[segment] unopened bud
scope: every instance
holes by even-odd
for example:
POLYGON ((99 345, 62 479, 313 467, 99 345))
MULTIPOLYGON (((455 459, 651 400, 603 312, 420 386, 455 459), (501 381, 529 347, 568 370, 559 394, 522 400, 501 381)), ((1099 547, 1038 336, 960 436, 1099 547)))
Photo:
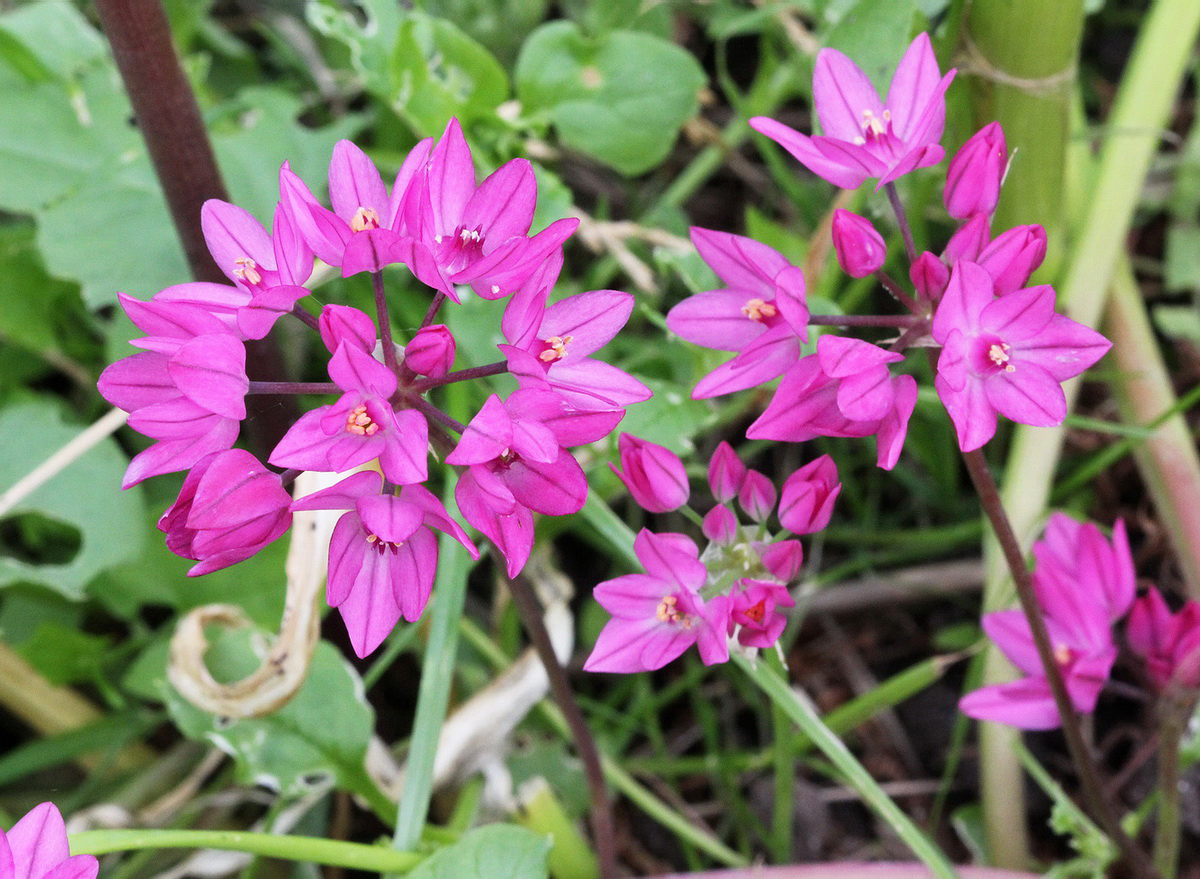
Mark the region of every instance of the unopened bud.
POLYGON ((1003 132, 998 122, 992 122, 968 139, 949 164, 944 202, 950 216, 961 220, 977 214, 990 215, 995 211, 1007 162, 1007 150, 1003 132))
POLYGON ((868 219, 838 208, 834 213, 832 224, 832 236, 838 263, 845 272, 855 278, 862 278, 870 275, 882 267, 886 258, 886 244, 868 219))
POLYGON ((823 455, 793 473, 785 482, 782 489, 779 518, 785 528, 795 534, 809 534, 825 528, 831 518, 834 502, 841 488, 835 463, 828 455, 823 455))
POLYGON ((404 362, 407 367, 418 374, 436 378, 445 375, 452 367, 455 356, 455 339, 446 325, 432 325, 420 329, 404 348, 404 362))
POLYGON ((618 443, 622 471, 611 464, 609 465, 626 486, 634 500, 647 511, 659 513, 675 510, 687 502, 690 492, 688 480, 684 466, 679 457, 663 446, 643 440, 628 434, 621 434, 618 443))

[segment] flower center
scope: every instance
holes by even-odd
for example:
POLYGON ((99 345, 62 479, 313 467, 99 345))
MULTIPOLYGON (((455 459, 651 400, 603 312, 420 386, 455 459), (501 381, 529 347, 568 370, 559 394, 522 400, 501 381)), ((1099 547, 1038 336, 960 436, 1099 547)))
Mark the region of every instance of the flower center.
POLYGON ((685 629, 690 629, 694 621, 692 616, 682 611, 677 607, 678 599, 676 595, 666 595, 661 600, 656 610, 656 616, 659 621, 672 625, 679 624, 685 629))
POLYGON ((236 278, 243 281, 252 286, 256 286, 262 282, 262 276, 258 269, 257 263, 251 258, 246 256, 236 258, 234 262, 235 267, 233 273, 236 278))
POLYGON ((547 364, 563 359, 567 356, 567 347, 573 340, 573 336, 568 335, 563 337, 557 336, 550 337, 544 341, 546 348, 538 355, 538 359, 547 364))
POLYGON ((372 436, 379 430, 380 425, 376 423, 368 412, 365 404, 359 404, 352 410, 347 415, 345 428, 346 432, 360 436, 372 436))
POLYGON ((888 126, 891 120, 890 110, 883 110, 881 116, 876 116, 872 110, 866 108, 862 113, 862 129, 865 136, 868 140, 877 138, 887 133, 888 126))
POLYGON ((761 624, 765 616, 766 610, 766 604, 765 599, 761 599, 760 601, 742 611, 743 615, 757 624, 761 624))
POLYGON ((351 230, 355 233, 380 228, 379 218, 377 213, 374 209, 360 206, 355 212, 349 223, 351 230))
POLYGON ((1000 341, 990 344, 987 354, 988 358, 996 367, 1005 369, 1004 371, 1010 373, 1015 372, 1015 366, 1010 363, 1010 355, 1011 345, 1000 341))
POLYGON ((752 321, 762 323, 768 318, 774 317, 777 313, 777 309, 774 304, 766 302, 759 298, 752 298, 745 303, 741 308, 741 312, 752 321))
POLYGON ((374 534, 368 533, 366 537, 367 542, 380 556, 390 551, 393 555, 397 554, 400 549, 404 544, 404 541, 396 542, 386 541, 374 534))
POLYGON ((1063 667, 1067 666, 1071 661, 1073 657, 1073 653, 1070 647, 1064 644, 1058 644, 1053 651, 1054 659, 1059 665, 1063 667))

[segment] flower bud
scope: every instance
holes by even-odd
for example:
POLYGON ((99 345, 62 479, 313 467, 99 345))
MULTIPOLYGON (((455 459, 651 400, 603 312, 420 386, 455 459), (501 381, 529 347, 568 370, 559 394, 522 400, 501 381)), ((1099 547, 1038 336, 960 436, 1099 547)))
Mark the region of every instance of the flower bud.
POLYGON ((1002 233, 983 250, 977 261, 993 278, 996 294, 1002 296, 1025 287, 1031 275, 1042 262, 1046 254, 1047 238, 1045 230, 1040 224, 1016 226, 1002 233))
POLYGON ((779 514, 780 521, 786 529, 795 534, 808 534, 817 532, 826 527, 831 517, 834 503, 841 488, 835 463, 828 455, 823 455, 790 475, 783 485, 779 514))
POLYGON ((940 258, 925 250, 910 267, 910 280, 921 298, 928 302, 936 302, 940 299, 946 288, 950 277, 950 270, 940 258))
POLYGON ((748 470, 738 495, 739 504, 749 517, 755 521, 761 523, 769 517, 775 505, 777 494, 774 484, 763 474, 754 470, 748 470))
POLYGON ((1200 688, 1200 604, 1189 599, 1177 613, 1172 614, 1158 590, 1152 587, 1145 595, 1134 601, 1129 615, 1126 631, 1127 642, 1133 653, 1144 659, 1148 676, 1156 689, 1164 690, 1172 683, 1189 688, 1200 688))
POLYGON ((995 211, 1007 163, 1007 153, 1004 135, 999 122, 992 122, 968 139, 949 164, 944 200, 947 211, 953 218, 964 219, 976 214, 990 215, 995 211))
POLYGON ((618 443, 621 464, 624 472, 612 464, 609 465, 626 486, 634 500, 647 511, 661 513, 677 509, 687 502, 690 492, 688 480, 684 466, 679 457, 665 447, 638 438, 628 434, 621 434, 618 443))
POLYGON ((201 562, 189 570, 189 576, 197 576, 227 567, 250 557, 283 534, 291 525, 290 496, 282 486, 280 476, 266 468, 250 453, 238 448, 210 454, 196 464, 186 477, 178 499, 160 518, 157 528, 165 533, 168 548, 177 555, 201 562))
POLYGON ((744 481, 747 469, 728 442, 722 441, 717 447, 710 460, 708 475, 709 484, 712 492, 717 501, 724 504, 736 497, 744 481))
POLYGON ((704 517, 702 523, 702 530, 705 536, 712 542, 723 545, 731 543, 737 538, 739 531, 736 514, 728 507, 722 504, 712 507, 704 517))
POLYGON ((791 582, 799 573, 803 563, 803 547, 799 540, 788 539, 775 542, 763 548, 760 554, 762 562, 771 575, 784 583, 791 582))
POLYGON ((862 278, 872 274, 883 266, 886 258, 886 244, 868 219, 845 210, 836 209, 832 221, 832 236, 838 263, 845 272, 855 278, 862 278))
POLYGON ((456 349, 454 337, 446 325, 431 325, 420 329, 404 348, 404 362, 407 367, 417 374, 436 378, 445 375, 453 365, 456 349))
POLYGON ((952 266, 959 260, 977 261, 981 252, 987 247, 991 239, 990 226, 990 216, 983 214, 977 214, 972 217, 952 235, 942 254, 943 261, 952 266))

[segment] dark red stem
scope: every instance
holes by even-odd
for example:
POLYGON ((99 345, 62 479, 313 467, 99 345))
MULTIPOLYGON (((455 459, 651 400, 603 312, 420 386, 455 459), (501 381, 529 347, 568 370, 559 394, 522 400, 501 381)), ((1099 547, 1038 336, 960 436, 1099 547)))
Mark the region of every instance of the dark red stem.
POLYGON ((869 327, 910 328, 915 326, 924 319, 913 315, 811 315, 808 320, 809 325, 822 326, 869 327))
POLYGON ((440 377, 428 378, 413 382, 409 389, 415 393, 423 393, 433 388, 453 383, 502 374, 508 371, 508 362, 497 362, 483 366, 470 368, 448 373, 440 377))
MULTIPOLYGON (((96 9, 108 39, 189 266, 195 280, 229 283, 209 254, 201 227, 201 207, 208 198, 228 199, 201 114, 174 47, 169 22, 159 0, 96 0, 96 9)), ((245 427, 256 450, 264 454, 281 438, 297 415, 295 407, 264 401, 251 409, 245 427)), ((270 340, 246 341, 247 371, 254 376, 282 376, 284 372, 278 350, 270 340)))

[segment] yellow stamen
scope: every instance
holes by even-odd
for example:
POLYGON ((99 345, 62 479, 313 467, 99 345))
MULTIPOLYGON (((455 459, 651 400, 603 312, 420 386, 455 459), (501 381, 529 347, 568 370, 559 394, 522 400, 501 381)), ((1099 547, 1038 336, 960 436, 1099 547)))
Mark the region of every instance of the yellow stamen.
POLYGON ((1053 655, 1055 660, 1060 666, 1064 666, 1068 664, 1072 657, 1071 649, 1066 645, 1061 644, 1055 647, 1053 655))
POLYGON ((567 357, 567 347, 573 340, 573 336, 568 335, 564 337, 554 336, 544 340, 549 347, 541 352, 537 357, 542 361, 546 363, 552 363, 567 357))
POLYGON ((377 213, 374 209, 366 207, 359 207, 354 214, 349 224, 352 231, 357 232, 380 228, 379 218, 377 213))
POLYGON ((748 318, 756 322, 763 322, 766 318, 774 317, 777 313, 777 309, 774 304, 766 302, 759 298, 752 298, 742 306, 741 311, 748 318))
POLYGON ((257 268, 256 262, 250 257, 244 256, 236 258, 235 262, 234 276, 239 279, 251 285, 256 285, 262 282, 262 277, 257 268))
POLYGON ((359 404, 347 415, 345 427, 346 432, 360 436, 373 436, 379 429, 379 424, 375 422, 367 411, 365 404, 359 404))
POLYGON ((1005 371, 1010 373, 1015 372, 1015 366, 1010 363, 1010 356, 1008 352, 1011 350, 1011 346, 1005 343, 992 343, 989 349, 988 354, 989 359, 998 367, 1003 367, 1005 371))

